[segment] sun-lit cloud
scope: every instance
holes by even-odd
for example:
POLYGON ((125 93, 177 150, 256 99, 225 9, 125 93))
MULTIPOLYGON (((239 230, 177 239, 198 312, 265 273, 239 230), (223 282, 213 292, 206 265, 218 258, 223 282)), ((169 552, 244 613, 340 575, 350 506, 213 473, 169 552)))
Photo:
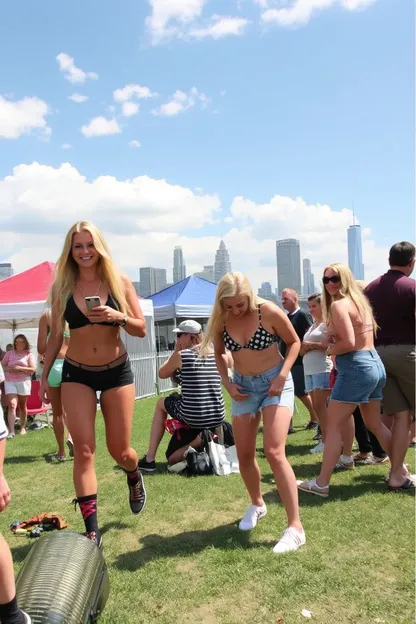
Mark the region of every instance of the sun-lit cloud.
POLYGON ((50 111, 48 104, 44 101, 36 97, 25 97, 16 101, 0 96, 0 138, 9 139, 16 139, 23 135, 35 132, 41 139, 48 139, 51 133, 51 130, 47 123, 46 118, 50 111))
POLYGON ((78 83, 81 84, 85 83, 89 79, 98 79, 98 74, 94 72, 87 72, 75 66, 74 59, 65 53, 61 53, 56 56, 56 59, 59 65, 60 71, 64 73, 64 78, 70 82, 74 84, 78 83))
POLYGON ((193 87, 187 92, 179 90, 175 91, 171 97, 166 103, 151 111, 153 115, 171 117, 183 112, 194 107, 197 103, 201 108, 205 108, 211 103, 211 99, 203 93, 199 92, 196 87, 193 87))
POLYGON ((99 136, 119 134, 122 131, 116 118, 108 119, 102 116, 98 116, 91 119, 89 123, 81 127, 81 131, 83 135, 89 138, 99 136))

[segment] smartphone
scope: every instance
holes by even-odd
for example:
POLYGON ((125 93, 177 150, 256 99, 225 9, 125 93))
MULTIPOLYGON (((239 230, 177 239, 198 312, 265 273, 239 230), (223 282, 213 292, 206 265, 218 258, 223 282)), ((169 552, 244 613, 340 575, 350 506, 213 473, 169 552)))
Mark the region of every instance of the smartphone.
POLYGON ((98 296, 92 296, 88 297, 85 297, 85 299, 86 307, 88 311, 92 311, 93 308, 101 305, 100 297, 98 296))

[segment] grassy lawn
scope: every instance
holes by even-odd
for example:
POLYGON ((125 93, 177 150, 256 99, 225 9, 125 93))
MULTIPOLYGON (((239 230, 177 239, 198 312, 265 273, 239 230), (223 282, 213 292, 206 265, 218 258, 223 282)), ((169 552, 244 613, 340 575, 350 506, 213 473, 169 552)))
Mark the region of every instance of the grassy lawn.
MULTIPOLYGON (((281 556, 272 555, 271 549, 285 527, 285 514, 275 489, 273 477, 262 452, 262 440, 258 438, 258 454, 263 475, 263 489, 269 513, 251 534, 239 532, 236 525, 248 501, 240 476, 187 478, 166 473, 164 452, 169 434, 160 447, 158 473, 145 477, 149 503, 141 516, 132 516, 129 509, 124 474, 117 470, 106 450, 102 418, 97 419, 97 471, 99 479, 99 520, 104 536, 104 553, 110 572, 110 597, 100 622, 109 624, 186 623, 194 622, 232 624, 248 623, 293 624, 306 621, 301 612, 304 608, 312 612, 312 620, 323 624, 372 623, 406 624, 414 621, 414 500, 411 494, 388 494, 384 480, 388 467, 359 467, 354 471, 334 475, 330 500, 300 494, 302 519, 307 533, 307 544, 299 552, 281 556)), ((83 528, 80 512, 73 509, 72 461, 61 464, 48 463, 44 458, 55 449, 52 430, 42 430, 8 442, 6 473, 12 492, 12 503, 0 517, 0 527, 12 549, 17 572, 31 545, 27 538, 14 536, 8 529, 10 522, 45 511, 58 511, 69 523, 70 529, 81 532, 83 528)), ((287 451, 298 479, 317 475, 320 459, 310 454, 312 434, 303 430, 307 417, 301 410, 295 418, 296 434, 289 437, 287 451)), ((133 443, 141 456, 146 450, 155 398, 136 402, 133 443)), ((414 462, 414 453, 409 451, 408 461, 414 462)))

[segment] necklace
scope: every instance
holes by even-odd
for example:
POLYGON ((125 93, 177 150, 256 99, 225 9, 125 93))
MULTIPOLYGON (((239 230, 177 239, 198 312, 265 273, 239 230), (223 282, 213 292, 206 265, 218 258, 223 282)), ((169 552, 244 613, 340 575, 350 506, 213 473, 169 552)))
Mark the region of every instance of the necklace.
MULTIPOLYGON (((78 287, 81 293, 85 300, 85 294, 82 289, 79 280, 77 283, 77 287, 78 287)), ((100 280, 98 288, 95 294, 93 295, 95 296, 99 295, 100 290, 102 285, 102 280, 100 280)))

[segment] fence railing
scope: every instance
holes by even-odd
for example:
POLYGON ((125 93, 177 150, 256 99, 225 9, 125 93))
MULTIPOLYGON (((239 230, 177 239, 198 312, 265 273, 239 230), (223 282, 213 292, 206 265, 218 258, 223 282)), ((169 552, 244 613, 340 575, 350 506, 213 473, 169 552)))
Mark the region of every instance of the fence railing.
POLYGON ((147 353, 129 353, 129 357, 134 377, 136 399, 139 399, 151 396, 174 389, 175 386, 170 378, 166 379, 159 379, 158 372, 161 366, 167 361, 172 351, 160 352, 155 351, 147 353))

